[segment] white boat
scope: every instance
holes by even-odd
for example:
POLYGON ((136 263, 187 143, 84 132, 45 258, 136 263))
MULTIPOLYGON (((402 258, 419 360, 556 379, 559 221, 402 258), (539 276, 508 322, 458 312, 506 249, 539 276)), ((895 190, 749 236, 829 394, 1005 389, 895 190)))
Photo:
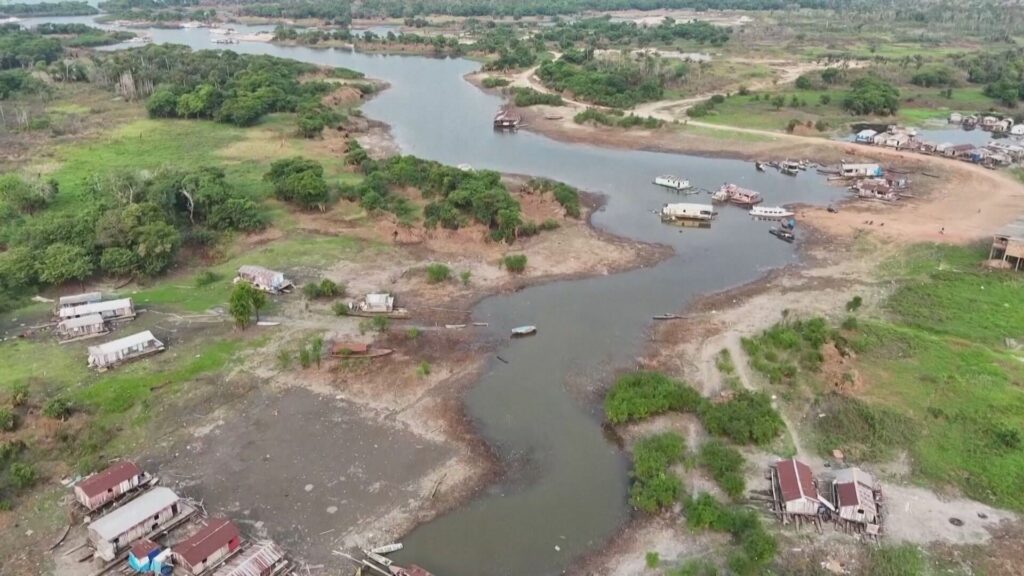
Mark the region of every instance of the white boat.
POLYGON ((513 328, 511 332, 514 337, 531 335, 537 333, 537 328, 532 325, 528 325, 524 326, 513 328))
POLYGON ((773 219, 788 218, 794 216, 795 212, 781 207, 767 207, 755 206, 748 212, 752 217, 759 218, 769 218, 773 219))
POLYGON ((387 554, 401 550, 403 547, 403 543, 393 543, 373 548, 371 551, 376 554, 387 554))
POLYGON ((213 40, 213 43, 218 44, 237 44, 240 42, 233 38, 218 38, 213 40))
POLYGON ((667 221, 691 220, 704 221, 711 221, 715 216, 713 205, 708 204, 686 203, 673 203, 664 205, 661 212, 662 220, 667 221))
POLYGON ((664 187, 676 190, 686 190, 692 188, 691 184, 688 180, 669 175, 662 175, 664 176, 659 176, 654 179, 654 184, 664 187))

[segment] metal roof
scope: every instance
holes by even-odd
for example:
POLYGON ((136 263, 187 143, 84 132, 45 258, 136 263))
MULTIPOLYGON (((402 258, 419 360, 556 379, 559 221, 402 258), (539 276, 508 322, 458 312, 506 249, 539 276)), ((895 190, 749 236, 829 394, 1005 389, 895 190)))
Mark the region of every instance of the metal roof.
POLYGON ((1006 237, 1015 240, 1024 242, 1024 215, 1016 220, 1000 228, 996 233, 997 236, 1006 237))
POLYGON ((80 294, 64 296, 59 298, 59 306, 66 306, 97 302, 102 300, 102 292, 89 292, 80 294))
POLYGON ((60 317, 71 317, 112 311, 132 307, 132 300, 129 298, 118 299, 100 302, 95 302, 65 308, 60 311, 60 317))
POLYGON ((146 330, 135 334, 88 348, 89 355, 97 355, 114 353, 135 346, 155 341, 156 343, 161 344, 150 331, 146 330))
POLYGON ((112 488, 129 479, 142 473, 142 471, 135 463, 128 461, 119 461, 102 471, 88 477, 77 485, 89 498, 94 497, 112 488))
POLYGON ((89 526, 89 530, 108 542, 122 535, 139 524, 144 522, 150 517, 156 515, 179 501, 179 497, 169 488, 158 486, 93 522, 89 526))
POLYGON ((284 553, 274 542, 266 541, 257 544, 245 551, 239 556, 232 560, 215 572, 213 576, 261 576, 268 570, 284 558, 284 553))
POLYGON ((67 319, 60 322, 59 327, 67 329, 76 328, 104 323, 104 320, 100 314, 91 314, 89 315, 67 319))
POLYGON ((779 484, 783 499, 787 502, 797 500, 805 497, 814 500, 818 498, 816 489, 813 483, 813 477, 810 468, 805 464, 794 459, 778 460, 777 467, 779 484))
POLYGON ((184 541, 172 546, 173 553, 184 560, 189 566, 194 566, 202 562, 214 553, 228 545, 233 540, 237 543, 240 538, 240 534, 236 526, 226 518, 212 518, 208 524, 184 541))

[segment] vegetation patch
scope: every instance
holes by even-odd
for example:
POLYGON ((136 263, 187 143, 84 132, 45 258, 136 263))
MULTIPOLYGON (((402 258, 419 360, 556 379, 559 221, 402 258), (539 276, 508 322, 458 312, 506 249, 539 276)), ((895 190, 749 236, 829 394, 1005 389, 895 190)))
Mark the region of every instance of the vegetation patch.
POLYGON ((686 384, 656 372, 641 372, 626 373, 618 378, 605 398, 604 405, 606 417, 612 424, 620 424, 640 420, 669 411, 694 412, 701 406, 704 400, 696 390, 686 384))
POLYGON ((527 107, 537 105, 561 106, 565 103, 560 95, 540 92, 531 88, 517 87, 512 89, 512 91, 514 97, 513 101, 516 107, 527 107))
POLYGON ((745 491, 744 459, 741 453, 736 449, 719 440, 712 439, 703 444, 698 455, 698 463, 707 470, 722 490, 731 498, 735 500, 741 497, 745 491))
POLYGON ((694 498, 690 498, 683 503, 688 525, 694 529, 709 529, 731 534, 738 547, 728 555, 727 564, 732 573, 739 575, 749 575, 758 574, 771 563, 778 549, 777 543, 772 535, 765 528, 758 512, 745 508, 723 505, 708 493, 702 493, 694 498))
POLYGON ((633 484, 630 491, 630 502, 636 508, 649 513, 670 507, 679 497, 682 491, 682 484, 679 478, 668 469, 681 459, 685 450, 685 441, 675 433, 664 433, 638 440, 633 450, 633 484))

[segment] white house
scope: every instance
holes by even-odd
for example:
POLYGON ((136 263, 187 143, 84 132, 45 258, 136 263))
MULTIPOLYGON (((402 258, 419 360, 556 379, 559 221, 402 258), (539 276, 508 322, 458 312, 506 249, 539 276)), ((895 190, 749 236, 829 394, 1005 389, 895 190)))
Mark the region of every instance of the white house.
POLYGON ((147 330, 122 338, 88 348, 88 366, 102 372, 123 362, 165 350, 164 344, 154 336, 151 332, 147 330))

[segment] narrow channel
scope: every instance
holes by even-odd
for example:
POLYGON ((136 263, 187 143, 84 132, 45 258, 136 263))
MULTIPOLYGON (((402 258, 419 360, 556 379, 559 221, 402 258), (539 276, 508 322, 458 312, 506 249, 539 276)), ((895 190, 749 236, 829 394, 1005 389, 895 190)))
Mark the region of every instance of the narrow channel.
MULTIPOLYGON (((494 362, 466 398, 469 413, 483 436, 511 466, 511 474, 473 501, 412 531, 399 558, 427 567, 440 576, 539 576, 560 573, 574 561, 605 543, 628 518, 628 460, 602 433, 600 408, 573 392, 608 383, 617 369, 630 368, 654 314, 678 310, 694 297, 754 280, 774 268, 796 261, 795 248, 768 235, 769 224, 752 221, 743 209, 725 206, 710 229, 685 229, 661 224, 654 212, 667 202, 689 201, 650 183, 659 174, 684 176, 700 188, 715 189, 727 180, 762 192, 767 206, 796 202, 828 204, 842 193, 811 172, 795 178, 755 171, 752 163, 681 155, 619 150, 558 142, 530 133, 502 134, 491 131, 491 118, 502 101, 469 85, 462 77, 480 66, 470 60, 360 54, 345 50, 279 46, 244 42, 230 48, 238 52, 268 54, 324 65, 344 66, 389 82, 392 86, 362 108, 368 117, 388 123, 403 152, 448 163, 551 178, 609 197, 606 206, 592 219, 597 227, 625 237, 673 246, 675 255, 656 266, 619 274, 553 283, 483 300, 472 313, 502 335, 515 325, 535 324, 540 332, 534 337, 510 342, 500 353, 509 363, 494 362)), ((149 30, 155 42, 187 44, 195 49, 214 48, 208 30, 149 30)), ((235 25, 241 34, 270 29, 235 25)), ((48 19, 92 23, 90 18, 48 19)), ((711 201, 705 194, 692 201, 711 201)))

